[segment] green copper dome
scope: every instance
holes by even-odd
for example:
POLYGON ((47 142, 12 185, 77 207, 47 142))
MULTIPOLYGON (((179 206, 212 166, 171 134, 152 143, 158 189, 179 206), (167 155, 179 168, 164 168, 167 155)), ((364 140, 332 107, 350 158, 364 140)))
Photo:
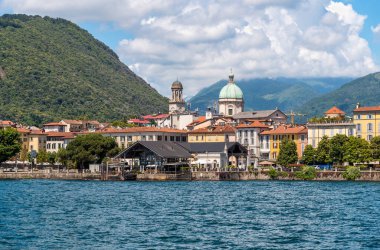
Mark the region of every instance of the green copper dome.
POLYGON ((243 99, 243 93, 240 88, 236 85, 233 79, 234 77, 231 73, 230 75, 228 84, 222 88, 219 95, 219 99, 243 99))

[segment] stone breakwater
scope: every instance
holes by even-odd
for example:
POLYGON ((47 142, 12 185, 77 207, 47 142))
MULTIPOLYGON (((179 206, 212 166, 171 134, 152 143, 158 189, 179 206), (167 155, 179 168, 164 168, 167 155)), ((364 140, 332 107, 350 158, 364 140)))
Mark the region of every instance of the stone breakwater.
MULTIPOLYGON (((172 174, 156 173, 158 174, 146 173, 138 174, 131 178, 124 178, 120 175, 110 175, 106 177, 99 173, 61 172, 44 172, 41 171, 37 172, 0 172, 0 179, 47 179, 70 180, 123 180, 160 181, 187 180, 190 181, 233 181, 264 180, 270 180, 268 173, 263 171, 259 172, 212 172, 202 171, 189 173, 172 174)), ((314 181, 344 181, 343 172, 339 171, 319 171, 314 181)), ((360 178, 356 179, 359 181, 380 181, 380 171, 362 171, 360 178)), ((292 172, 287 172, 287 176, 280 176, 277 180, 298 180, 292 172)))

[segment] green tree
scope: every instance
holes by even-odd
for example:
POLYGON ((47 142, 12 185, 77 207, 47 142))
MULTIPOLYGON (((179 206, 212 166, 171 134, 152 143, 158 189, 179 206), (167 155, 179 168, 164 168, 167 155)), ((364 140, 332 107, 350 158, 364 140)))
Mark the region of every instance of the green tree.
POLYGON ((40 150, 38 153, 36 158, 37 162, 38 163, 42 163, 47 162, 47 160, 48 154, 46 150, 40 150))
POLYGON ((324 164, 331 163, 330 152, 330 141, 327 136, 323 136, 322 140, 319 143, 316 152, 317 157, 315 158, 317 159, 317 163, 324 164))
POLYGON ((343 177, 348 180, 354 180, 360 177, 361 176, 360 169, 359 167, 351 166, 349 166, 345 171, 343 174, 343 177))
POLYGON ((76 167, 83 169, 83 168, 87 168, 90 163, 101 163, 105 157, 111 157, 115 155, 118 151, 118 147, 116 141, 111 137, 106 137, 100 134, 95 133, 93 134, 81 135, 77 136, 74 140, 69 143, 66 149, 66 152, 62 153, 61 157, 63 156, 67 159, 71 160, 75 163, 76 167))
POLYGON ((6 161, 20 152, 21 148, 21 142, 20 135, 15 129, 11 128, 8 128, 4 129, 0 129, 0 163, 6 161))
POLYGON ((346 150, 345 144, 349 139, 346 135, 340 134, 338 134, 336 135, 330 139, 330 159, 332 159, 334 163, 335 162, 343 163, 343 159, 345 152, 345 148, 346 150))
POLYGON ((379 160, 380 158, 380 136, 375 136, 377 137, 373 137, 370 143, 370 147, 373 159, 379 160))
POLYGON ((362 138, 359 138, 352 136, 345 142, 344 147, 344 155, 343 160, 350 163, 350 164, 362 162, 360 163, 372 161, 371 160, 371 154, 370 145, 367 141, 362 138))
POLYGON ((56 164, 57 158, 57 153, 55 152, 48 152, 47 155, 47 162, 48 162, 52 165, 54 166, 55 162, 56 164))
POLYGON ((315 168, 311 166, 304 166, 301 171, 297 171, 295 172, 295 176, 300 179, 307 180, 311 180, 316 178, 317 176, 317 172, 315 168))
POLYGON ((316 158, 316 153, 317 155, 316 149, 314 149, 311 145, 307 145, 304 150, 302 158, 302 162, 308 165, 315 164, 316 158))
POLYGON ((292 140, 286 138, 281 141, 280 146, 279 157, 278 155, 277 163, 283 166, 287 166, 290 164, 292 164, 297 163, 298 159, 297 148, 296 143, 292 140))
POLYGON ((279 173, 278 170, 274 169, 276 168, 271 167, 268 172, 269 177, 273 180, 278 178, 279 177, 279 173))

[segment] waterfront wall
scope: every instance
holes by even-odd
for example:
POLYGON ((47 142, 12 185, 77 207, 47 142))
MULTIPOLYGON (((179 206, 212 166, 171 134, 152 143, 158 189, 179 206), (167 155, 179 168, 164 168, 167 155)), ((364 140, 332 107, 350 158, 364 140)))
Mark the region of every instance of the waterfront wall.
POLYGON ((0 180, 3 179, 52 179, 73 180, 100 180, 101 178, 101 174, 91 173, 81 173, 61 172, 57 173, 51 172, 44 172, 41 171, 37 172, 4 172, 0 173, 0 180))

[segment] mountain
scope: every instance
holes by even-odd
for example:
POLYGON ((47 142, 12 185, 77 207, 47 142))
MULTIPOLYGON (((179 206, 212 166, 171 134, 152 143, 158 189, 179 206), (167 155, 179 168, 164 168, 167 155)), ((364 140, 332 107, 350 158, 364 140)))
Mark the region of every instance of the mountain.
POLYGON ((300 111, 306 114, 310 117, 315 116, 323 116, 323 113, 333 106, 335 105, 350 115, 358 102, 363 106, 371 106, 380 105, 380 72, 361 77, 343 85, 339 88, 327 94, 314 98, 307 102, 299 108, 300 111))
POLYGON ((167 111, 167 99, 163 97, 154 89, 119 60, 118 56, 108 47, 90 34, 76 25, 66 20, 47 17, 20 15, 2 15, 0 19, 0 119, 8 119, 33 125, 39 125, 48 121, 79 118, 88 119, 108 120, 121 119, 129 115, 167 111))
MULTIPOLYGON (((244 94, 245 110, 258 110, 273 109, 277 107, 285 111, 295 110, 310 99, 318 96, 337 88, 343 84, 353 79, 349 78, 289 78, 281 77, 279 78, 257 78, 237 81, 238 86, 241 88, 244 94)), ((203 89, 190 99, 191 106, 193 109, 198 108, 201 112, 212 106, 218 99, 219 93, 221 89, 227 82, 226 80, 222 80, 203 89)))

